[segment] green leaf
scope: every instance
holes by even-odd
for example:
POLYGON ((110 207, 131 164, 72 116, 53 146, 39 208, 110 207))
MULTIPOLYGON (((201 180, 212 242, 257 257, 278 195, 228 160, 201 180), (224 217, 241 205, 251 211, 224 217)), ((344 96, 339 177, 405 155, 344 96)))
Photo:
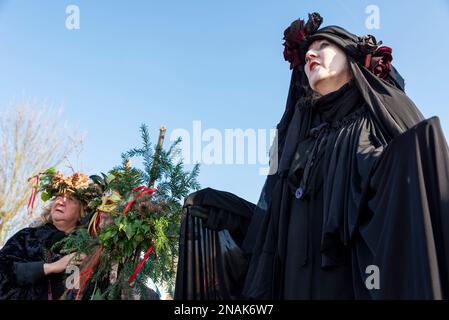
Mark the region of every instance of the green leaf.
POLYGON ((124 228, 125 233, 128 239, 131 239, 133 236, 135 232, 135 229, 132 224, 126 224, 124 228))
POLYGON ((106 178, 106 183, 109 184, 113 181, 114 181, 116 177, 115 176, 114 174, 110 173, 106 178))
POLYGON ((44 202, 50 200, 52 198, 51 194, 50 194, 46 192, 42 192, 41 195, 42 202, 43 200, 44 202))
POLYGON ((56 172, 56 168, 54 167, 49 167, 51 168, 47 169, 45 173, 50 174, 55 174, 56 172))

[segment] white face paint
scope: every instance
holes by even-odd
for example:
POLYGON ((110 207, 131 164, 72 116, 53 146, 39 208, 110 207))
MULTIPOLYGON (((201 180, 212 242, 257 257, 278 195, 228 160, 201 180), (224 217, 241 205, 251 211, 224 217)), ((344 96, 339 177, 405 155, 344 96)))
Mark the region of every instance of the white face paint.
POLYGON ((309 49, 306 54, 305 72, 309 81, 309 84, 312 89, 322 95, 324 95, 337 90, 351 80, 352 76, 346 55, 343 50, 336 45, 327 40, 315 40, 309 47, 309 49))

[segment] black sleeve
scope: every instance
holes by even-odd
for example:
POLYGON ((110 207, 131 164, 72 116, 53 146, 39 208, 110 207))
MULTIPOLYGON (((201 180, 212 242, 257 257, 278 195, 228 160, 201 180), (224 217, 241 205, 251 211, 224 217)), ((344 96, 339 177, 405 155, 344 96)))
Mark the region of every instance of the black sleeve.
POLYGON ((32 284, 45 276, 43 265, 44 265, 44 261, 38 261, 36 262, 15 262, 13 266, 13 271, 15 275, 17 285, 21 286, 26 285, 32 284))
POLYGON ((361 297, 377 299, 449 299, 449 220, 449 150, 438 119, 432 118, 422 122, 399 136, 388 146, 371 178, 370 187, 364 195, 359 231, 360 238, 356 250, 356 261, 358 266, 353 270, 363 279, 359 283, 364 284, 368 276, 367 267, 377 266, 378 287, 368 290, 364 287, 358 288, 361 297))
MULTIPOLYGON (((29 227, 18 232, 9 239, 5 245, 0 251, 0 300, 9 299, 19 299, 26 295, 27 290, 23 284, 26 281, 33 279, 32 274, 36 275, 37 273, 32 270, 37 270, 37 264, 28 265, 32 260, 28 255, 26 248, 29 237, 32 231, 29 227), (21 276, 26 274, 27 278, 22 279, 21 276)), ((43 264, 41 264, 42 271, 43 273, 43 264)))
POLYGON ((183 210, 180 238, 178 266, 175 293, 175 300, 235 300, 240 298, 247 269, 247 257, 240 247, 247 229, 253 211, 255 206, 247 201, 227 192, 206 188, 190 195, 186 198, 183 210))

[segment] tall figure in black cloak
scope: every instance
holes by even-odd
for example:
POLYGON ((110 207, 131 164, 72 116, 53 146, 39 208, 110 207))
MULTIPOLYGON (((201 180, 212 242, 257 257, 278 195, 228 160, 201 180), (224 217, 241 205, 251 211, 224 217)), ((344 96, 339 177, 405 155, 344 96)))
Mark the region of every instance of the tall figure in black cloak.
POLYGON ((257 207, 229 193, 206 189, 193 194, 186 199, 181 234, 176 299, 448 299, 449 295, 449 151, 437 117, 425 120, 417 108, 404 92, 404 81, 392 64, 392 49, 382 45, 372 36, 359 37, 338 26, 320 27, 322 19, 318 13, 310 14, 307 24, 301 20, 294 21, 284 32, 284 58, 290 62, 292 77, 286 110, 278 126, 278 148, 271 150, 279 160, 276 173, 268 176, 257 207))

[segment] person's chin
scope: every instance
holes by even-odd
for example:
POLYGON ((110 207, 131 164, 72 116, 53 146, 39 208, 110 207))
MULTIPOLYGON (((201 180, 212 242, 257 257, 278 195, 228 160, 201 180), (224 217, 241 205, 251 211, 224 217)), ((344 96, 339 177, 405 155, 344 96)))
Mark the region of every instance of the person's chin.
POLYGON ((327 78, 317 70, 311 75, 311 82, 313 87, 316 87, 320 85, 320 81, 321 82, 327 78))
POLYGON ((52 216, 52 221, 55 222, 65 221, 66 220, 64 214, 56 214, 52 216))
POLYGON ((322 85, 323 79, 319 78, 315 79, 313 79, 311 87, 313 90, 318 92, 320 88, 322 85))

